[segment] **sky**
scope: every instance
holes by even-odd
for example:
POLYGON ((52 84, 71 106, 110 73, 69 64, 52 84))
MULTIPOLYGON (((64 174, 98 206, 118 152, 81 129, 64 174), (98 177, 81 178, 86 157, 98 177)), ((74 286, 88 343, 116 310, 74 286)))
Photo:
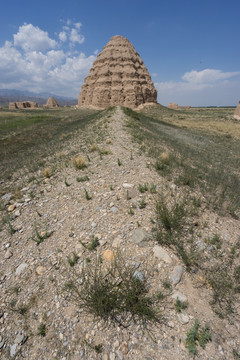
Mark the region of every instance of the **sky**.
POLYGON ((33 91, 37 93, 44 92, 77 98, 84 80, 98 54, 114 34, 127 37, 140 55, 150 74, 158 92, 158 102, 166 106, 168 102, 174 102, 180 105, 201 106, 236 106, 240 98, 240 47, 239 43, 240 27, 240 0, 67 0, 40 0, 8 0, 2 2, 0 16, 0 89, 12 89, 33 91))

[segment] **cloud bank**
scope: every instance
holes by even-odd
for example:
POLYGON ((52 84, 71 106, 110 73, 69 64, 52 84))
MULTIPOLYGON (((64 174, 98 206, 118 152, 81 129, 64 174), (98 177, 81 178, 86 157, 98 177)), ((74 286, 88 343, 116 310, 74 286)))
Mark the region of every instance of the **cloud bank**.
POLYGON ((43 92, 47 91, 59 95, 77 97, 84 79, 88 73, 96 56, 94 53, 88 57, 76 48, 85 41, 85 36, 81 33, 82 23, 73 23, 69 19, 59 33, 55 33, 55 38, 51 38, 47 32, 32 24, 24 23, 13 36, 13 41, 6 41, 4 45, 0 48, 0 88, 35 91, 36 92, 43 92))
POLYGON ((201 71, 193 70, 184 74, 181 78, 181 81, 160 82, 156 82, 155 86, 158 92, 158 102, 166 106, 168 102, 174 102, 180 105, 203 106, 223 106, 227 105, 231 106, 235 106, 238 102, 240 98, 240 71, 234 72, 226 72, 216 69, 205 69, 201 71))

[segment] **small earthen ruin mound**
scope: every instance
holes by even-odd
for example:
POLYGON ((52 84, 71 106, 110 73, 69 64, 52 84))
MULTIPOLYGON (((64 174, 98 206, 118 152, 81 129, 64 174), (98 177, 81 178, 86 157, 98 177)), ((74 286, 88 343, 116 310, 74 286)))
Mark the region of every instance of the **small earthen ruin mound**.
POLYGON ((10 102, 9 105, 9 109, 12 110, 20 109, 33 108, 38 108, 38 104, 35 102, 30 101, 26 101, 24 102, 10 102))
POLYGON ((238 120, 240 120, 240 100, 235 110, 234 114, 234 118, 238 120))
POLYGON ((52 98, 54 97, 49 97, 49 100, 48 98, 46 105, 45 103, 44 107, 51 108, 58 108, 59 106, 59 105, 56 100, 57 99, 52 98))
POLYGON ((191 106, 179 106, 178 104, 171 102, 168 103, 168 107, 169 109, 180 110, 187 110, 191 108, 191 106))
POLYGON ((123 36, 116 35, 112 37, 94 62, 89 74, 85 79, 83 86, 79 95, 78 106, 92 106, 98 108, 105 108, 109 106, 121 105, 126 107, 135 108, 142 104, 149 103, 157 103, 157 92, 151 79, 150 75, 141 58, 131 43, 123 36))
POLYGON ((178 104, 171 102, 168 103, 168 108, 171 109, 177 110, 178 108, 178 104))

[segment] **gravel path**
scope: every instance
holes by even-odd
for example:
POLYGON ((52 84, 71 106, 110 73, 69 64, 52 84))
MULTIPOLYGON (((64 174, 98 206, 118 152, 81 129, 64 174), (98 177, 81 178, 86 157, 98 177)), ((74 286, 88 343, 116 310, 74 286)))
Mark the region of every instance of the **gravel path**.
MULTIPOLYGON (((142 194, 138 188, 139 184, 147 184, 161 193, 170 192, 175 199, 181 196, 181 191, 172 183, 161 177, 154 169, 149 158, 142 153, 127 131, 127 119, 119 106, 115 111, 99 121, 99 125, 95 129, 104 129, 106 135, 98 145, 101 150, 101 155, 96 151, 89 152, 90 145, 81 135, 74 140, 73 146, 86 149, 84 156, 88 166, 82 170, 75 169, 72 163, 62 167, 50 178, 38 183, 33 183, 21 190, 22 197, 21 201, 12 201, 5 196, 4 200, 9 213, 13 215, 12 228, 17 231, 10 235, 8 226, 1 232, 0 265, 0 289, 1 293, 0 306, 0 353, 2 359, 57 359, 61 360, 94 359, 112 360, 125 359, 163 360, 191 358, 185 346, 186 334, 198 318, 201 325, 209 323, 212 333, 212 341, 207 344, 205 350, 198 346, 198 360, 236 359, 233 354, 234 349, 240 348, 240 326, 238 322, 230 324, 226 319, 220 319, 213 311, 210 305, 210 291, 205 287, 200 286, 201 280, 198 276, 187 272, 182 262, 171 250, 160 247, 155 240, 155 213, 154 206, 157 195, 148 191, 142 194), (162 315, 161 323, 147 329, 137 324, 131 323, 127 329, 112 323, 108 327, 82 311, 67 292, 63 290, 65 282, 76 277, 86 261, 93 264, 97 256, 102 255, 104 261, 107 265, 106 253, 115 255, 118 248, 127 264, 135 265, 137 270, 147 279, 151 293, 163 290, 163 282, 171 283, 171 289, 166 291, 168 296, 159 304, 162 315), (188 302, 188 307, 180 313, 176 312, 174 304, 177 297, 188 302), (98 237, 99 245, 92 252, 82 245, 90 246, 93 237, 98 237), (79 258, 75 266, 71 267, 66 257, 72 257, 74 252, 79 258), (88 175, 89 180, 84 182, 75 179, 88 175), (44 239, 39 245, 34 240, 44 239), (91 199, 86 200, 86 191, 91 199), (146 206, 141 208, 144 199, 146 206)), ((216 221, 216 215, 207 212, 198 220, 201 232, 211 235, 217 232, 233 241, 240 235, 237 222, 229 218, 216 221), (209 223, 208 228, 200 227, 207 218, 209 223)), ((90 136, 93 143, 95 136, 94 131, 90 136)))

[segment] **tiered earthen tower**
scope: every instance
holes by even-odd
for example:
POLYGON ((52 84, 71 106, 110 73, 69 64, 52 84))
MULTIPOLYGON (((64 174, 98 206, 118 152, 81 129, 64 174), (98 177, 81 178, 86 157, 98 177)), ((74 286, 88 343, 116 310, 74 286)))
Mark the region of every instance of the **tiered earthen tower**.
POLYGON ((79 95, 78 106, 93 106, 99 108, 105 108, 109 106, 121 105, 126 107, 135 108, 142 104, 149 103, 157 103, 157 92, 154 86, 150 75, 141 58, 127 38, 118 35, 112 37, 94 62, 89 74, 85 79, 83 86, 79 95))

